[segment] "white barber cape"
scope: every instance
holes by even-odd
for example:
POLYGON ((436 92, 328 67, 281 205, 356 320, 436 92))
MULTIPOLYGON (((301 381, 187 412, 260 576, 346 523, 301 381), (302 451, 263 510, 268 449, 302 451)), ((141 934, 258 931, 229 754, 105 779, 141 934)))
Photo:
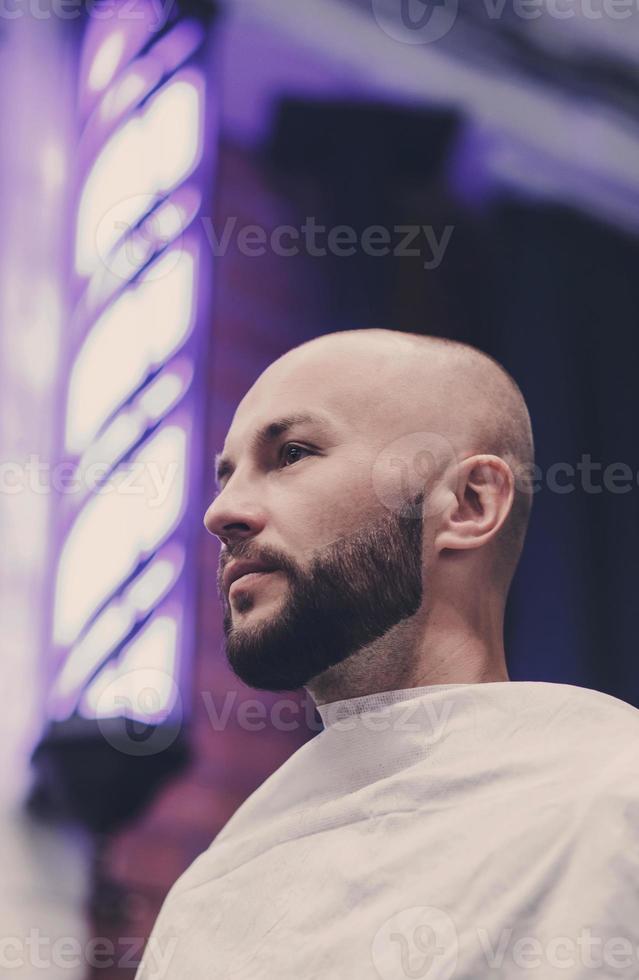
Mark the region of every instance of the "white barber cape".
POLYGON ((639 977, 639 711, 624 702, 592 690, 564 684, 508 681, 482 684, 440 685, 381 693, 321 706, 324 730, 301 748, 240 807, 210 846, 173 885, 161 909, 135 980, 471 980, 494 977, 574 980, 639 977))

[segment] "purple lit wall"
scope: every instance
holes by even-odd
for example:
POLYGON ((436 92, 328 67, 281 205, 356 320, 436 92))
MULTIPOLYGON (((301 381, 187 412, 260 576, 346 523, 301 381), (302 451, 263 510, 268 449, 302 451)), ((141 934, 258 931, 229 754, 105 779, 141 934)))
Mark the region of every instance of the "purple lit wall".
POLYGON ((56 435, 52 417, 55 402, 66 305, 60 248, 65 232, 65 183, 73 121, 70 74, 67 69, 69 51, 58 25, 50 21, 35 25, 27 19, 17 19, 4 27, 0 50, 0 109, 3 131, 0 153, 0 382, 0 456, 2 460, 0 514, 3 547, 0 568, 0 605, 3 625, 2 686, 4 701, 0 729, 4 793, 17 798, 24 792, 29 753, 39 723, 39 679, 48 585, 45 573, 48 536, 53 507, 44 465, 51 455, 56 435), (43 96, 43 74, 57 76, 59 92, 54 99, 43 96))
MULTIPOLYGON (((49 531, 55 516, 49 461, 54 457, 56 400, 66 317, 63 244, 67 217, 67 180, 74 123, 71 37, 58 20, 25 16, 3 20, 0 36, 0 117, 3 125, 0 146, 0 462, 0 620, 2 624, 0 742, 1 781, 0 788, 0 918, 3 928, 3 971, 21 979, 43 973, 27 938, 86 943, 89 933, 83 909, 88 896, 88 851, 86 836, 38 822, 25 813, 22 802, 31 782, 29 758, 42 724, 42 649, 47 629, 45 612, 50 591, 48 572, 49 531)), ((49 962, 45 975, 51 980, 84 980, 84 970, 71 964, 66 968, 49 962)))

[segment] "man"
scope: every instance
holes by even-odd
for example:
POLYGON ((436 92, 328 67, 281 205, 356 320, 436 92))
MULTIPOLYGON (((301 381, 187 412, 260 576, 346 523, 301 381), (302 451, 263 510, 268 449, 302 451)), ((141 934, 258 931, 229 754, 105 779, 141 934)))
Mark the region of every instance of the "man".
POLYGON ((163 951, 163 977, 178 980, 363 980, 383 978, 635 977, 639 975, 639 807, 636 709, 612 697, 570 685, 509 681, 503 643, 503 618, 508 589, 521 552, 530 510, 533 443, 527 408, 514 380, 489 356, 460 343, 381 330, 329 334, 294 349, 269 366, 245 396, 236 411, 218 467, 220 491, 205 514, 205 526, 222 541, 219 578, 228 660, 238 676, 254 687, 278 692, 305 687, 318 706, 325 729, 301 748, 241 806, 212 844, 173 886, 162 909, 138 977, 151 980, 163 951))

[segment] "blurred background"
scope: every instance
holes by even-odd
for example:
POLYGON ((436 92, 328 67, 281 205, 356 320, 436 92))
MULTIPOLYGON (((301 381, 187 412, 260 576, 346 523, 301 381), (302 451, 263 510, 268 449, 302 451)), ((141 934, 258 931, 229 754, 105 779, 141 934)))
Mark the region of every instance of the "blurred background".
POLYGON ((535 500, 526 549, 511 594, 506 637, 511 677, 590 686, 639 706, 636 630, 639 468, 636 434, 639 308, 639 0, 227 0, 218 4, 173 0, 4 0, 0 14, 0 484, 2 651, 0 830, 0 966, 7 976, 132 978, 165 893, 251 792, 322 724, 304 693, 280 697, 246 689, 226 668, 216 586, 217 546, 201 524, 214 490, 213 464, 239 399, 269 362, 303 340, 334 330, 378 326, 458 338, 493 354, 515 376, 529 404, 537 445, 535 500))

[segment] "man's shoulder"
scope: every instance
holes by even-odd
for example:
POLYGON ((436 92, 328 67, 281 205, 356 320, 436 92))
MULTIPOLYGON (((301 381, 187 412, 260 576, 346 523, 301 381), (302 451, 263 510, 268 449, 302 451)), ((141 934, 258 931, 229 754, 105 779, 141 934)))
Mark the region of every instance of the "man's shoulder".
MULTIPOLYGON (((570 747, 568 758, 572 760, 574 783, 581 786, 581 793, 588 810, 604 813, 613 807, 622 813, 628 803, 632 807, 639 805, 639 709, 615 696, 592 689, 568 685, 556 685, 568 689, 569 701, 562 729, 570 747)), ((554 727, 551 723, 549 730, 551 742, 554 727)))
POLYGON ((518 699, 522 708, 526 702, 530 707, 538 706, 542 717, 546 718, 549 725, 560 724, 582 729, 600 730, 602 737, 613 737, 618 731, 639 734, 639 708, 617 697, 596 689, 566 683, 535 681, 521 681, 508 685, 512 693, 520 695, 518 699))
POLYGON ((639 798, 639 709, 613 696, 593 689, 562 683, 523 681, 501 686, 493 692, 477 689, 478 706, 478 741, 487 751, 478 754, 478 766, 486 775, 486 779, 517 794, 528 791, 523 787, 534 787, 535 799, 545 808, 565 807, 567 812, 578 812, 600 800, 618 800, 623 793, 639 798))
POLYGON ((606 768, 616 760, 632 765, 639 760, 639 710, 635 706, 612 695, 593 689, 572 684, 543 684, 546 696, 542 703, 542 716, 549 746, 559 747, 566 745, 571 756, 592 760, 592 765, 582 772, 585 777, 590 768, 606 768))
POLYGON ((212 843, 212 845, 225 840, 232 835, 249 834, 253 831, 256 822, 262 825, 282 811, 298 809, 306 803, 308 789, 314 770, 313 760, 317 742, 320 737, 321 732, 299 747, 247 797, 230 818, 212 843))

